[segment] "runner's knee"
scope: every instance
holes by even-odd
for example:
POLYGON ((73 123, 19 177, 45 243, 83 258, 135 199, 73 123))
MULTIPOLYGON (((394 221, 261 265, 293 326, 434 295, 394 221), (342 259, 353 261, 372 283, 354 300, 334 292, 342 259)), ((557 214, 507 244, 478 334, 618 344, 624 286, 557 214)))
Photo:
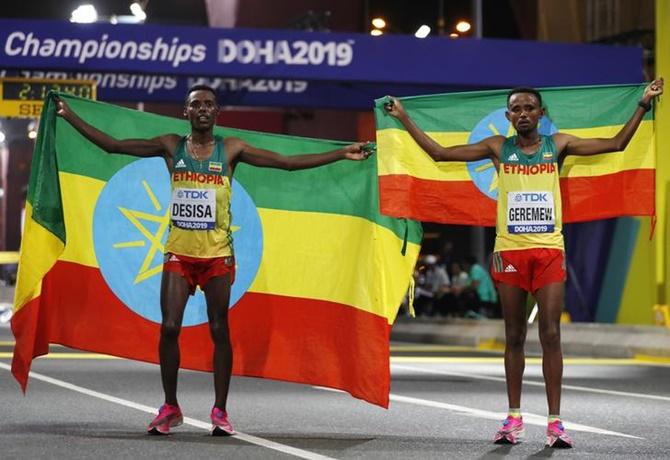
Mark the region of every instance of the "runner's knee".
POLYGON ((228 325, 226 321, 214 321, 210 323, 210 331, 212 339, 215 343, 224 343, 229 342, 229 329, 228 325))
POLYGON ((526 338, 526 332, 524 329, 516 328, 508 328, 506 331, 506 345, 510 348, 523 348, 526 338))
POLYGON ((552 347, 560 347, 560 328, 556 325, 545 325, 540 327, 539 335, 541 344, 542 344, 543 348, 552 347))
POLYGON ((176 340, 180 333, 181 326, 177 322, 173 321, 164 321, 161 326, 161 338, 169 340, 176 340))

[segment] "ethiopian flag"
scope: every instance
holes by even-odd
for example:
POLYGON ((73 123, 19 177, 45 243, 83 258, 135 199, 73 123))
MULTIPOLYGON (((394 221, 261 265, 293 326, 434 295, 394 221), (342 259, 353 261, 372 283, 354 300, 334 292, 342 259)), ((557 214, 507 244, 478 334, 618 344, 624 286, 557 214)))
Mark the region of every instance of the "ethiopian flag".
MULTIPOLYGON (((383 214, 441 223, 495 226, 498 177, 491 159, 469 162, 434 162, 414 141, 398 120, 389 115, 383 108, 386 98, 377 100, 375 109, 377 129, 380 207, 383 214)), ((584 157, 567 156, 561 168, 561 187, 564 223, 624 216, 654 215, 655 210, 655 161, 653 115, 651 111, 645 117, 625 151, 584 157)), ((514 129, 505 116, 507 91, 490 91, 446 94, 401 98, 403 105, 418 126, 443 146, 475 143, 493 135, 514 135, 514 129)), ((541 89, 543 103, 547 110, 539 125, 540 134, 549 135, 560 131, 584 138, 613 137, 630 118, 643 94, 644 85, 624 85, 541 89)))
MULTIPOLYGON (((328 386, 347 391, 354 396, 387 408, 389 397, 389 332, 408 285, 419 250, 421 231, 418 223, 379 215, 375 161, 342 161, 322 167, 294 172, 238 165, 233 182, 233 236, 238 269, 231 295, 229 317, 234 353, 234 374, 328 386)), ((164 246, 169 226, 170 179, 162 158, 145 159, 103 152, 77 133, 67 122, 56 116, 52 97, 46 101, 33 160, 12 327, 16 343, 11 370, 25 391, 32 358, 48 353, 49 343, 157 363, 160 322, 159 292, 164 246)), ((167 133, 189 133, 187 122, 62 95, 75 112, 91 124, 117 138, 148 138, 167 133)), ((208 332, 204 295, 200 291, 188 301, 180 340, 182 368, 211 371, 213 347, 208 332)), ((334 150, 343 143, 217 128, 216 134, 238 136, 253 145, 288 155, 334 150)))

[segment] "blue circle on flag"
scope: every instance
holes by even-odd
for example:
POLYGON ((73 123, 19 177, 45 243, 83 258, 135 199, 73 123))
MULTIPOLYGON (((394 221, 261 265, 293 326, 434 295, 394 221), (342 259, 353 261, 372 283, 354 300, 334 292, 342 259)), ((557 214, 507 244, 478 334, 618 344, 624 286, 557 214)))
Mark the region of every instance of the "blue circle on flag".
MULTIPOLYGON (((149 158, 135 161, 117 171, 104 187, 96 203, 93 220, 93 240, 96 258, 103 277, 114 294, 130 309, 144 318, 157 323, 161 323, 160 290, 164 249, 169 229, 169 208, 171 196, 170 177, 162 158, 149 158)), ((252 284, 260 266, 263 250, 263 238, 261 221, 253 200, 242 186, 233 178, 231 209, 234 247, 237 269, 229 304, 232 309, 252 284)), ((199 288, 189 299, 184 313, 183 326, 191 326, 206 323, 208 319, 204 294, 199 288)))
MULTIPOLYGON (((468 140, 468 144, 474 144, 488 137, 496 135, 502 135, 507 137, 515 134, 514 129, 505 115, 506 109, 502 108, 490 113, 480 120, 471 132, 468 140)), ((497 180, 497 174, 493 162, 489 159, 467 162, 467 168, 471 179, 480 191, 492 199, 497 199, 498 195, 497 180)), ((541 135, 551 135, 559 131, 557 128, 546 115, 540 119, 538 130, 541 135)))

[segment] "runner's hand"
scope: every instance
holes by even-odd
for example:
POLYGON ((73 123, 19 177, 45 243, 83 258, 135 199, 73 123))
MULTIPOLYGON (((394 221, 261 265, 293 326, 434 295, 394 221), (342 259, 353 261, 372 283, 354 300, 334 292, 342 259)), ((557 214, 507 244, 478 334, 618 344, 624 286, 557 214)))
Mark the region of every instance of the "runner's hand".
POLYGON ((400 101, 396 98, 389 96, 389 102, 384 103, 384 109, 391 115, 397 118, 407 115, 404 108, 400 101))
POLYGON ((67 103, 61 99, 57 96, 54 96, 54 100, 56 104, 56 111, 57 115, 62 117, 68 120, 68 116, 72 114, 72 111, 67 103))
POLYGON ((643 101, 649 102, 654 99, 661 95, 663 92, 664 81, 662 77, 653 81, 645 88, 643 96, 643 101))
POLYGON ((373 143, 367 142, 361 142, 352 144, 348 146, 344 147, 345 155, 346 159, 358 161, 365 160, 374 153, 375 148, 373 143))

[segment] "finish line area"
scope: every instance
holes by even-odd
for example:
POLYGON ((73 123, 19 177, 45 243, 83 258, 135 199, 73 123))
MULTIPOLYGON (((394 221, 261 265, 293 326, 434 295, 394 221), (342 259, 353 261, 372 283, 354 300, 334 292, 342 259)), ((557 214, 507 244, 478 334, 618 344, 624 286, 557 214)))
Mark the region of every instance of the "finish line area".
POLYGON ((38 8, 7 4, 0 24, 0 459, 276 458, 413 460, 434 459, 670 459, 670 263, 667 248, 670 212, 670 103, 663 81, 670 76, 670 0, 647 2, 536 2, 465 0, 411 3, 399 0, 312 1, 230 0, 93 0, 72 9, 57 0, 44 0, 38 8))
POLYGON ((52 346, 52 353, 34 362, 27 397, 22 397, 9 371, 13 341, 9 328, 0 328, 0 389, 2 396, 3 427, 0 439, 3 458, 88 457, 93 450, 102 458, 135 458, 139 456, 213 456, 229 458, 501 458, 565 457, 604 458, 620 457, 667 458, 670 454, 665 422, 670 416, 670 388, 662 382, 670 380, 670 365, 610 359, 565 359, 563 416, 579 450, 566 451, 545 449, 546 405, 540 363, 531 357, 526 367, 522 408, 526 425, 526 441, 516 446, 497 446, 490 441, 505 413, 504 372, 501 353, 472 348, 391 343, 391 406, 388 411, 325 388, 250 378, 233 377, 229 411, 239 435, 229 438, 208 437, 212 377, 209 373, 180 371, 179 395, 186 422, 166 437, 146 436, 145 429, 161 399, 157 366, 52 346))

